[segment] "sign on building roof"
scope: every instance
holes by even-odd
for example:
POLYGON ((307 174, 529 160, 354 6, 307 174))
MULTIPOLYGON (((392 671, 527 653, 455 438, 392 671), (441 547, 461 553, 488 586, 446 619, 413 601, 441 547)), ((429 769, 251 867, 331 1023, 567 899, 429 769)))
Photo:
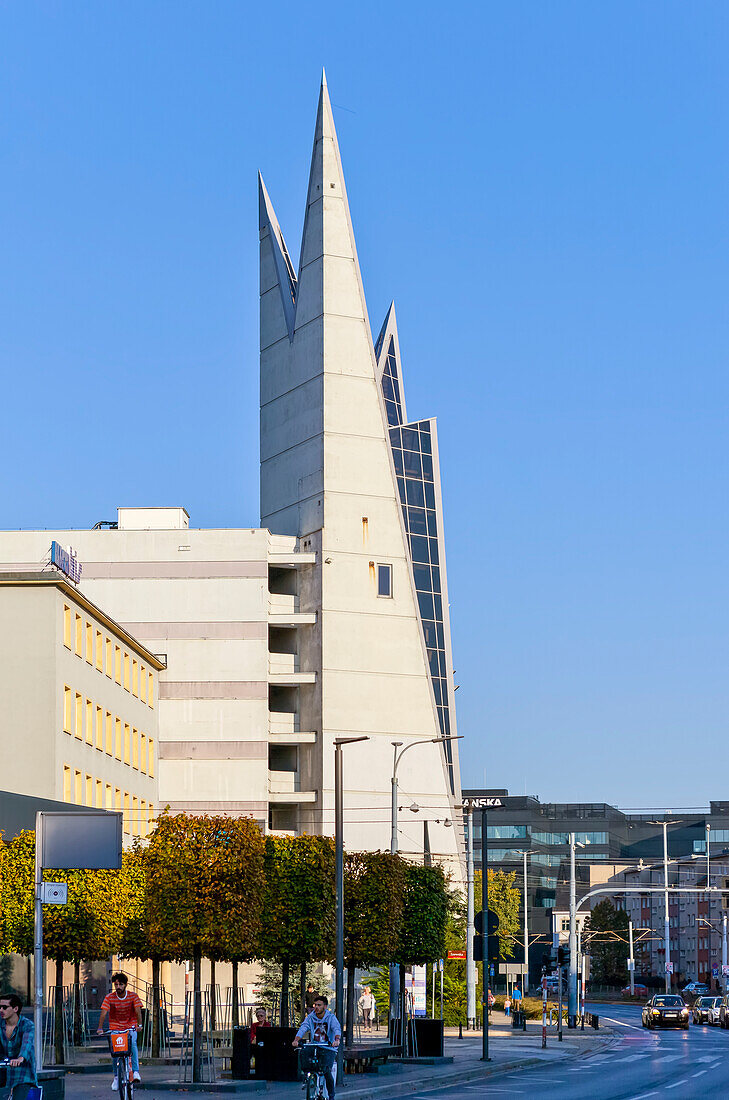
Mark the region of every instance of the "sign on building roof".
POLYGON ((51 544, 50 553, 50 562, 61 572, 70 578, 76 585, 80 582, 82 567, 78 561, 76 554, 71 547, 64 549, 57 541, 53 540, 51 544))

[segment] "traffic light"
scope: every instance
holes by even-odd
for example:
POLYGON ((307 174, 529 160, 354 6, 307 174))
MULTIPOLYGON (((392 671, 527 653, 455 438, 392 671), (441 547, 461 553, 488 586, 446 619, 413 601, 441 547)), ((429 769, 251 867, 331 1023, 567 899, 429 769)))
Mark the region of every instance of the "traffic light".
POLYGON ((499 958, 500 948, 498 935, 496 934, 499 924, 499 916, 489 909, 486 923, 487 933, 484 937, 484 920, 482 911, 475 914, 474 919, 475 934, 473 938, 473 956, 475 962, 497 962, 499 958))
POLYGON ((559 946, 557 953, 557 962, 560 967, 565 967, 570 965, 570 950, 569 946, 559 946))

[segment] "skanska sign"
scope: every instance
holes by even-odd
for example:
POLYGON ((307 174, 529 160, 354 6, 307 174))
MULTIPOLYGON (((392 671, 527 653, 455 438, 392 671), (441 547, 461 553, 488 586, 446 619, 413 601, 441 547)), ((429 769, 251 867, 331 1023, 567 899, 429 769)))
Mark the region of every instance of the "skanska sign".
POLYGON ((476 809, 499 808, 505 806, 501 797, 490 796, 492 797, 467 797, 462 800, 462 807, 465 809, 476 809))

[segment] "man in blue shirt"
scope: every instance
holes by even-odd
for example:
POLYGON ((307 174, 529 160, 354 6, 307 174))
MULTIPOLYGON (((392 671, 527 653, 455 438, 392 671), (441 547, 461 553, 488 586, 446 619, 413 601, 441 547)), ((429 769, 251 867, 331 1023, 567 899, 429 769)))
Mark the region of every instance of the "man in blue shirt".
POLYGON ((0 1097, 6 1097, 12 1093, 13 1100, 26 1100, 29 1089, 37 1084, 35 1068, 34 1035, 34 1026, 32 1020, 21 1016, 22 1000, 15 994, 0 995, 0 1059, 9 1059, 6 1088, 0 1090, 0 1097))
MULTIPOLYGON (((298 1047, 300 1039, 306 1037, 307 1041, 318 1043, 327 1043, 336 1049, 341 1041, 341 1027, 334 1013, 328 1010, 328 998, 322 994, 316 994, 313 1011, 307 1015, 298 1030, 292 1044, 294 1048, 298 1047)), ((335 1089, 334 1074, 331 1068, 324 1074, 329 1100, 335 1100, 335 1089)))

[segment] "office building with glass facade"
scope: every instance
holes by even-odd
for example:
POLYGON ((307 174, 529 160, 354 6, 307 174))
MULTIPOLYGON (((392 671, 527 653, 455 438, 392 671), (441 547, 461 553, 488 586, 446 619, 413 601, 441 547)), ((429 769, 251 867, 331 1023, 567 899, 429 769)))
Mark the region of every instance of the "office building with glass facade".
MULTIPOLYGON (((712 801, 705 812, 625 812, 607 803, 543 803, 535 796, 510 796, 506 789, 472 789, 463 791, 465 829, 473 828, 474 866, 481 869, 483 844, 481 811, 486 802, 488 867, 516 873, 515 884, 522 891, 524 878, 524 853, 527 852, 527 887, 530 931, 545 948, 551 943, 553 929, 552 910, 567 910, 569 902, 570 833, 574 832, 576 844, 576 873, 578 897, 598 882, 606 882, 630 868, 663 860, 663 830, 655 821, 658 817, 669 822, 667 833, 669 859, 698 859, 706 853, 707 825, 711 857, 729 848, 729 802, 712 801)), ((530 954, 530 972, 532 981, 539 977, 542 949, 537 945, 530 954)))

